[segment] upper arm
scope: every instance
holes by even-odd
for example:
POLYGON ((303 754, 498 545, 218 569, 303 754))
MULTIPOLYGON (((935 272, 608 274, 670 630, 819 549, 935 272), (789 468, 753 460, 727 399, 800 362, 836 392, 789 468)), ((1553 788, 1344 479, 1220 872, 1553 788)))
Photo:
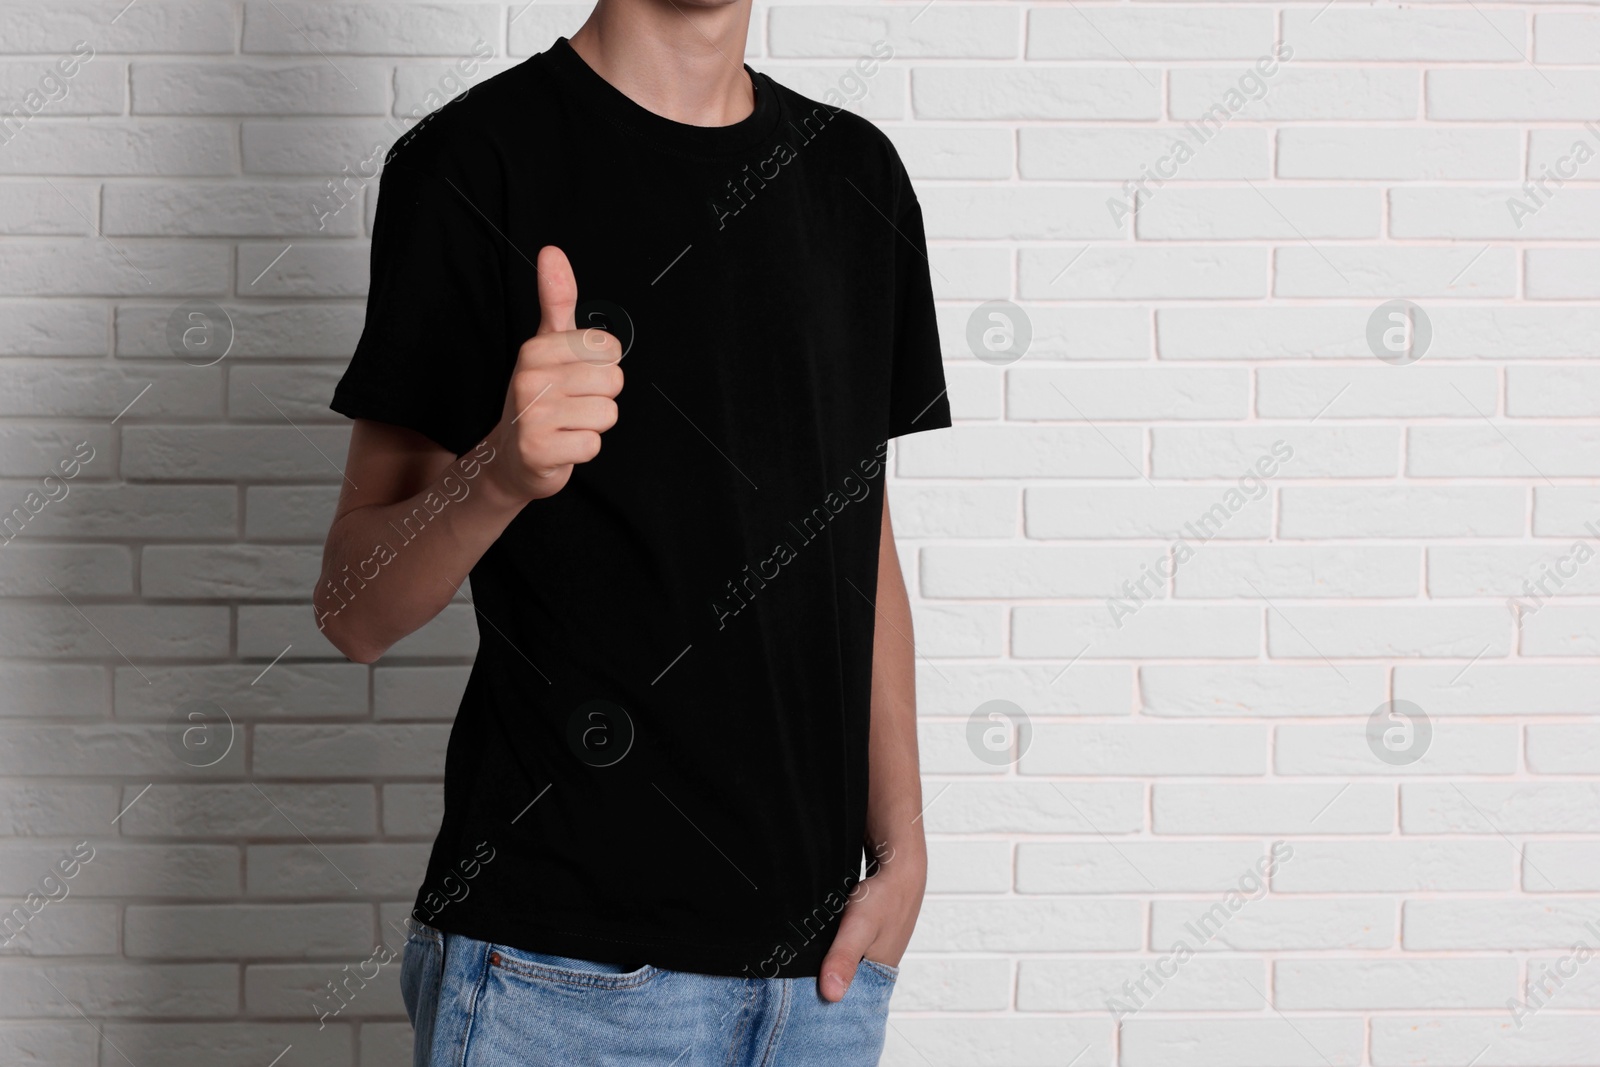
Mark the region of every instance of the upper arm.
POLYGON ((343 486, 334 519, 335 523, 350 512, 363 507, 388 505, 408 499, 435 483, 456 459, 455 454, 423 434, 405 427, 358 417, 354 422, 345 468, 343 486))

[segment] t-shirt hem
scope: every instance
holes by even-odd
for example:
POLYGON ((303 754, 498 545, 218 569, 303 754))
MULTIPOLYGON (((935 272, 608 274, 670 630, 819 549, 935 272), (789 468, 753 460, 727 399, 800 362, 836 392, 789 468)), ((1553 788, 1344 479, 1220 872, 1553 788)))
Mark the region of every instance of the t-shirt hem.
POLYGON ((661 969, 720 976, 751 978, 797 978, 818 976, 837 924, 795 948, 793 933, 787 941, 776 943, 772 940, 731 943, 684 938, 656 937, 598 927, 585 931, 562 930, 502 913, 489 920, 458 908, 447 908, 424 923, 438 930, 521 951, 637 967, 648 964, 661 969))

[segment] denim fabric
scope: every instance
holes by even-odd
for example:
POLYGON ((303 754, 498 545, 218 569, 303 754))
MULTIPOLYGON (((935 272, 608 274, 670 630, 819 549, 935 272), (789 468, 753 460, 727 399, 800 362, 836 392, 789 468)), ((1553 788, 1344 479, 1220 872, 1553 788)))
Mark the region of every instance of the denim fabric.
POLYGON ((819 996, 815 978, 767 979, 713 976, 646 967, 630 971, 606 964, 521 951, 414 924, 404 952, 401 977, 405 1005, 415 1030, 413 1067, 644 1067, 867 1067, 879 1063, 897 968, 864 960, 843 1001, 829 1004, 819 996))

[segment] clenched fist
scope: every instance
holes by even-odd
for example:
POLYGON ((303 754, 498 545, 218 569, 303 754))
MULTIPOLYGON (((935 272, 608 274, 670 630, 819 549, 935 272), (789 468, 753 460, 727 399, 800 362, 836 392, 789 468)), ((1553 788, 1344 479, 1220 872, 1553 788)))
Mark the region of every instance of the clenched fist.
POLYGON ((617 422, 616 397, 623 386, 622 345, 615 336, 599 328, 575 329, 577 284, 567 256, 555 245, 542 248, 537 257, 537 284, 541 315, 537 333, 521 345, 506 395, 502 417, 488 438, 501 461, 487 468, 499 486, 514 497, 527 501, 549 497, 565 487, 575 464, 591 461, 601 449, 601 434, 617 422))

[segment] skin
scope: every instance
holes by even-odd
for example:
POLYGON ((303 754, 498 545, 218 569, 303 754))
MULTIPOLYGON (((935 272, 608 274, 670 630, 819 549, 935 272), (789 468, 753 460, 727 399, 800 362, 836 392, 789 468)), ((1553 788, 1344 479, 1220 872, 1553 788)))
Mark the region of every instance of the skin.
MULTIPOLYGON (((576 281, 563 251, 548 245, 537 256, 541 326, 520 348, 499 422, 478 449, 460 458, 409 428, 355 419, 341 498, 325 544, 322 570, 326 580, 357 571, 386 533, 433 492, 453 501, 428 523, 426 532, 384 565, 384 581, 368 583, 344 602, 322 581, 312 597, 325 635, 347 658, 371 664, 396 642, 427 623, 452 600, 477 561, 525 506, 562 490, 576 465, 593 459, 618 417, 616 398, 623 388, 620 343, 601 329, 575 330, 576 281)), ((912 935, 926 884, 926 847, 920 820, 921 794, 917 752, 911 611, 885 497, 882 511, 872 671, 867 849, 880 860, 876 872, 853 893, 818 979, 818 994, 829 1001, 842 1000, 863 958, 897 966, 912 935)), ((570 43, 590 67, 641 106, 676 121, 701 126, 729 125, 751 115, 755 91, 742 67, 751 0, 699 3, 676 0, 601 0, 570 43)))

